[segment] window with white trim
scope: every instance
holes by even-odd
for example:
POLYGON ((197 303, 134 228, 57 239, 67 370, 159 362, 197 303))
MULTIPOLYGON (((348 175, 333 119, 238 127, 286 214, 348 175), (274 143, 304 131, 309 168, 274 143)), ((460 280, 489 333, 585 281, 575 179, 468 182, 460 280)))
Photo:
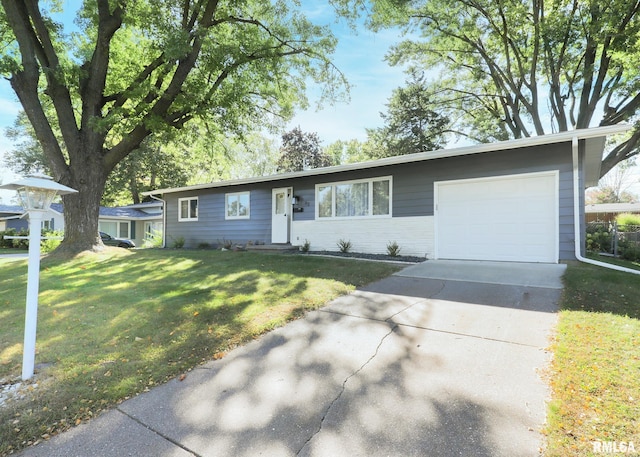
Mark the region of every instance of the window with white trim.
POLYGON ((225 219, 249 219, 250 215, 250 192, 240 192, 236 193, 231 193, 225 194, 225 204, 226 210, 225 215, 225 219))
POLYGON ((144 240, 153 240, 158 237, 162 237, 163 227, 163 222, 159 221, 144 221, 144 240))
POLYGON ((386 217, 391 216, 391 202, 392 176, 377 178, 329 183, 316 185, 316 219, 341 218, 376 217, 386 217))
POLYGON ((179 210, 178 217, 178 221, 198 221, 198 197, 190 197, 188 198, 182 198, 178 199, 178 204, 179 210))
POLYGON ((119 221, 99 220, 99 231, 106 233, 111 236, 115 238, 131 238, 131 227, 129 221, 119 221))

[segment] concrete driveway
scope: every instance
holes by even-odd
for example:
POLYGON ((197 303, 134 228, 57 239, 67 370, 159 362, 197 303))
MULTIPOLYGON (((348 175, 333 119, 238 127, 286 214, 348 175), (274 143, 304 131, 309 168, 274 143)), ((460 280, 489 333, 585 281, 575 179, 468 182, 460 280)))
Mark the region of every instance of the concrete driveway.
POLYGON ((564 265, 429 261, 412 267, 332 302, 328 306, 190 372, 183 381, 175 380, 130 400, 90 422, 25 451, 22 456, 152 456, 156 457, 207 456, 532 456, 538 455, 542 440, 540 430, 544 423, 548 390, 540 375, 550 360, 546 348, 557 317, 556 307, 561 291, 564 265))

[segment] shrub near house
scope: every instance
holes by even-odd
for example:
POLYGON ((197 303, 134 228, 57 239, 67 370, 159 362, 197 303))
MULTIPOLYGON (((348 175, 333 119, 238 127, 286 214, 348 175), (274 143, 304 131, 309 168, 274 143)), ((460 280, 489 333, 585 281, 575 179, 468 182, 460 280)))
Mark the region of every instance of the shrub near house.
POLYGON ((628 226, 640 226, 640 214, 623 213, 616 216, 616 222, 619 229, 623 231, 628 226))
POLYGON ((618 248, 620 256, 625 260, 634 261, 640 260, 640 215, 636 214, 624 213, 616 216, 617 230, 619 239, 618 242, 618 248))
MULTIPOLYGON (((17 236, 24 237, 28 236, 28 230, 18 230, 10 228, 3 232, 0 232, 0 248, 17 249, 24 250, 28 249, 29 244, 28 239, 23 239, 5 238, 8 237, 12 237, 17 236)), ((63 232, 54 230, 43 230, 42 233, 41 248, 41 252, 45 253, 53 251, 60 243, 61 239, 52 239, 63 236, 63 232)))

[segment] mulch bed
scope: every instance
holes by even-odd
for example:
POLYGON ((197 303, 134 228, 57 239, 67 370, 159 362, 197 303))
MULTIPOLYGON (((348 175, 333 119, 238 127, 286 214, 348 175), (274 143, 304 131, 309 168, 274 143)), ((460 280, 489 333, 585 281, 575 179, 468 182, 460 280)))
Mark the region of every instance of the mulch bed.
POLYGON ((371 260, 400 262, 413 263, 421 263, 427 259, 415 256, 391 256, 383 254, 372 254, 349 252, 345 253, 341 252, 327 251, 310 251, 306 253, 300 251, 299 254, 310 254, 354 258, 371 260))

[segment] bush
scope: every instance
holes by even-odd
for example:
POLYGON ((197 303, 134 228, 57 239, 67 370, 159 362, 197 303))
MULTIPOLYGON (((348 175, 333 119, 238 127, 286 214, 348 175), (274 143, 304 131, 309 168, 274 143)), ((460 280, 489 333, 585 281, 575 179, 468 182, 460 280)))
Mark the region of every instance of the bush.
POLYGON ((339 249, 341 253, 349 253, 352 247, 352 243, 348 240, 346 240, 340 239, 337 244, 339 249))
POLYGON ((310 248, 310 241, 307 239, 306 238, 304 242, 300 247, 300 251, 303 252, 309 252, 310 248))
POLYGON ((628 233, 619 233, 619 239, 617 249, 617 256, 625 260, 632 261, 636 261, 640 260, 640 246, 638 242, 633 240, 628 239, 627 235, 629 235, 628 233))
POLYGON ((588 251, 595 252, 604 252, 611 253, 612 239, 612 234, 606 231, 598 231, 591 233, 587 233, 586 238, 586 247, 588 251))
MULTIPOLYGON (((18 231, 14 229, 8 229, 5 231, 0 233, 0 247, 5 248, 28 249, 29 245, 29 239, 5 239, 4 236, 21 236, 28 237, 29 233, 27 230, 22 230, 18 231)), ((52 239, 43 239, 47 237, 63 237, 64 233, 62 231, 50 230, 43 230, 41 234, 41 253, 47 253, 52 251, 58 247, 62 240, 52 239)))
POLYGON ((387 245, 387 252, 389 256, 393 257, 397 257, 400 253, 401 249, 397 242, 393 241, 394 242, 389 242, 387 245))
POLYGON ((623 213, 616 216, 616 221, 618 225, 618 229, 622 231, 626 230, 626 226, 640 226, 640 214, 623 213))
POLYGON ((172 247, 175 249, 180 249, 184 247, 185 242, 185 238, 181 236, 177 238, 173 238, 173 242, 172 247))
MULTIPOLYGON (((41 239, 41 252, 46 253, 52 252, 54 250, 59 246, 63 239, 41 239)), ((42 233, 42 238, 49 237, 63 237, 64 233, 59 230, 47 230, 42 233)))
POLYGON ((640 248, 636 245, 626 245, 620 249, 620 257, 626 260, 635 262, 640 260, 640 248))
POLYGON ((143 247, 148 248, 162 248, 163 242, 162 231, 152 230, 146 237, 143 242, 143 247))
MULTIPOLYGON (((29 244, 28 239, 15 239, 11 240, 8 240, 12 242, 12 247, 18 249, 28 249, 29 244)), ((21 236, 28 237, 29 233, 27 229, 22 229, 22 230, 15 232, 14 236, 21 236)))
POLYGON ((587 251, 599 253, 600 252, 612 253, 612 245, 613 235, 610 231, 610 224, 602 223, 589 223, 586 227, 586 247, 587 251))
POLYGON ((5 239, 4 236, 15 236, 16 234, 16 230, 12 228, 10 228, 3 232, 0 232, 0 247, 3 248, 12 248, 14 247, 13 242, 13 240, 9 239, 5 239))

